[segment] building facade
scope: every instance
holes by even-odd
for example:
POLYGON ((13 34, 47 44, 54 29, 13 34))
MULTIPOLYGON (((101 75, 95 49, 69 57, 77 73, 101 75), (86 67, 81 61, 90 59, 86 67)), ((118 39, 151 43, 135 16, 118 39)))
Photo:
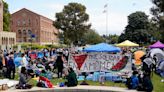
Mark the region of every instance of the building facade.
POLYGON ((3 4, 2 0, 0 0, 0 49, 3 50, 7 50, 12 49, 13 45, 17 44, 16 43, 16 33, 12 32, 7 32, 3 31, 3 4))
POLYGON ((4 31, 3 30, 3 4, 2 0, 0 0, 0 32, 4 31))
POLYGON ((53 44, 58 43, 58 36, 57 36, 59 31, 53 26, 53 22, 52 20, 40 15, 25 8, 22 9, 16 12, 11 15, 11 21, 10 25, 11 31, 16 33, 16 41, 19 43, 31 43, 31 42, 33 43, 44 44, 42 45, 47 44, 53 44))

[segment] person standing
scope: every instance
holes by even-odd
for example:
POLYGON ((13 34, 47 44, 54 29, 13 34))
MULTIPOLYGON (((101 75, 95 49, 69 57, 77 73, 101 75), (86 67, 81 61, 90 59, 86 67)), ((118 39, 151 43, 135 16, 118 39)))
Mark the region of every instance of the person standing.
POLYGON ((7 78, 8 78, 7 72, 7 68, 8 64, 7 66, 9 59, 9 54, 7 53, 5 57, 5 60, 3 64, 3 69, 4 77, 7 78))
POLYGON ((150 77, 150 73, 144 72, 143 82, 143 86, 144 86, 146 92, 152 92, 153 90, 153 85, 150 77))
POLYGON ((61 78, 62 76, 63 68, 64 68, 63 64, 64 60, 63 57, 62 52, 59 52, 59 56, 58 54, 56 61, 56 65, 58 72, 58 78, 61 78))
POLYGON ((27 64, 28 66, 27 60, 24 53, 22 53, 22 66, 27 67, 27 64))
POLYGON ((14 60, 14 56, 13 52, 10 52, 9 59, 7 62, 7 77, 10 79, 14 79, 15 77, 15 67, 14 60), (12 73, 12 77, 11 75, 12 73))
POLYGON ((0 50, 0 75, 1 77, 3 73, 2 72, 4 59, 3 52, 4 51, 0 50))

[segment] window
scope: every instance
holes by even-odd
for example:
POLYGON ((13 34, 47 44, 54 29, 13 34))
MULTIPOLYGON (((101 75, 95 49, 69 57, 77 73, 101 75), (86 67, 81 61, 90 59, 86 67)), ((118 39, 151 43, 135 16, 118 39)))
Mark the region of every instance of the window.
POLYGON ((21 34, 21 30, 18 30, 18 34, 21 34))
POLYGON ((29 25, 31 25, 30 18, 28 22, 29 22, 29 25))
POLYGON ((26 30, 23 30, 23 32, 26 36, 26 30))
POLYGON ((27 42, 26 37, 24 37, 23 40, 25 42, 27 42))
POLYGON ((20 21, 18 19, 17 24, 17 26, 20 26, 20 21))
POLYGON ((22 21, 23 25, 27 24, 26 23, 25 20, 22 21))
POLYGON ((30 30, 28 30, 28 34, 32 34, 32 31, 30 30))

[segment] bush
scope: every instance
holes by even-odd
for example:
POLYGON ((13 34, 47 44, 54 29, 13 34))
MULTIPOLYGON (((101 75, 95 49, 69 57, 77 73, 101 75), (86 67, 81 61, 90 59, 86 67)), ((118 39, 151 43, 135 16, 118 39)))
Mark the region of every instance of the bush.
POLYGON ((44 45, 34 44, 24 43, 22 44, 18 44, 13 46, 14 49, 17 49, 18 45, 21 45, 21 48, 24 49, 30 49, 30 48, 34 50, 34 49, 38 49, 49 48, 47 49, 54 48, 63 48, 68 46, 61 44, 51 45, 53 44, 49 45, 44 45))

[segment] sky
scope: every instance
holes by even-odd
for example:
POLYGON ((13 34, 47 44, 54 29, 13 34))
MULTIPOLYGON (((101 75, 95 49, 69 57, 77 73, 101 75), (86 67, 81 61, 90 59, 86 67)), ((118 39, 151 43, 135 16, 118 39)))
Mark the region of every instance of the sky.
POLYGON ((11 14, 23 8, 26 8, 32 11, 49 18, 53 20, 55 20, 55 13, 60 12, 61 12, 65 5, 67 5, 71 2, 75 2, 83 4, 86 8, 86 13, 89 14, 89 23, 93 24, 91 28, 93 29, 101 35, 111 34, 115 34, 119 35, 122 33, 126 26, 128 21, 127 20, 127 16, 137 11, 142 11, 144 12, 151 17, 150 10, 150 9, 153 5, 152 6, 151 0, 5 0, 9 5, 9 10, 11 14), (105 5, 108 4, 108 7, 104 8, 104 4, 105 5), (107 10, 108 13, 105 13, 102 11, 107 10))

